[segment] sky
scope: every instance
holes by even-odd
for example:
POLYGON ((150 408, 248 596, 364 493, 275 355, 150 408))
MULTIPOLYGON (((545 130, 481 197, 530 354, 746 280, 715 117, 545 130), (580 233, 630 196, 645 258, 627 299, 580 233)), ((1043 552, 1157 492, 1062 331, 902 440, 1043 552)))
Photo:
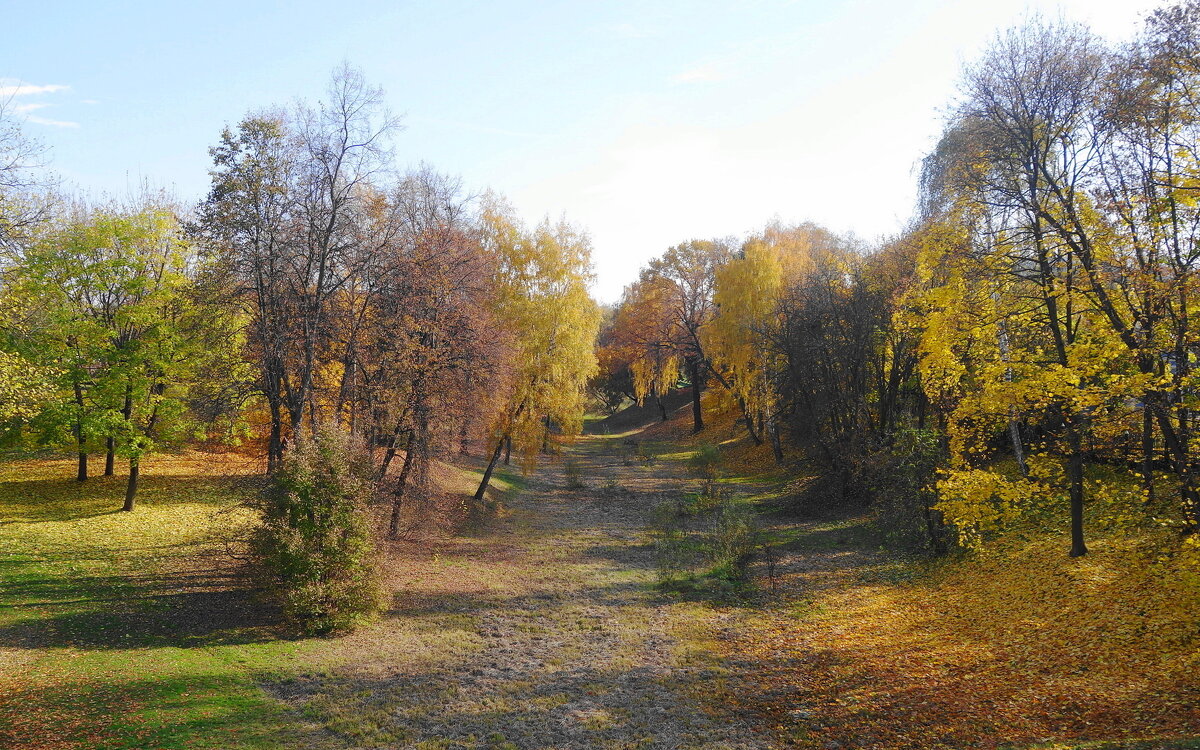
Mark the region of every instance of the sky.
POLYGON ((899 232, 912 214, 919 160, 935 144, 962 70, 997 33, 1033 13, 1082 21, 1113 42, 1129 38, 1160 0, 691 0, 461 1, 330 0, 163 2, 0 0, 6 32, 0 50, 0 95, 23 122, 24 131, 48 147, 49 165, 68 186, 89 194, 128 195, 144 183, 169 189, 183 202, 197 202, 208 189, 209 150, 225 127, 264 107, 320 98, 333 69, 346 60, 385 92, 388 106, 405 124, 392 143, 401 166, 425 163, 461 178, 469 193, 498 190, 528 222, 564 216, 592 236, 596 298, 612 303, 647 260, 684 239, 748 235, 771 222, 811 221, 873 241, 899 232))

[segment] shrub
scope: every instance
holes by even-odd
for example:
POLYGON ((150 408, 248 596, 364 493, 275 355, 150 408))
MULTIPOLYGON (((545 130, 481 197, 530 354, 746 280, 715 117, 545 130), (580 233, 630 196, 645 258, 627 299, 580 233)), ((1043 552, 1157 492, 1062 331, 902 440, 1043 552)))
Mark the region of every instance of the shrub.
POLYGON ((721 594, 737 593, 736 588, 744 578, 747 563, 756 546, 756 535, 750 511, 730 499, 728 492, 710 483, 703 492, 681 499, 658 504, 651 511, 650 526, 654 534, 659 584, 669 588, 683 588, 721 594))
POLYGON ((701 490, 694 498, 695 511, 702 514, 709 513, 730 502, 732 494, 729 488, 719 485, 713 479, 704 483, 701 490))
POLYGON ((931 430, 901 430, 891 436, 890 444, 872 453, 868 463, 867 484, 875 511, 875 521, 885 546, 899 552, 922 554, 940 554, 946 552, 952 535, 934 506, 938 500, 933 486, 943 453, 939 435, 931 430))
POLYGON ((254 537, 254 550, 273 583, 287 620, 304 632, 312 634, 351 629, 378 612, 381 600, 366 508, 371 496, 371 462, 345 433, 332 429, 321 429, 314 437, 298 439, 286 454, 262 500, 263 519, 254 537))
POLYGON ((751 519, 746 510, 731 502, 725 502, 719 506, 714 515, 712 524, 706 538, 706 550, 708 562, 712 567, 712 574, 727 578, 740 577, 745 568, 745 563, 754 551, 755 545, 755 533, 751 519))
POLYGON ((573 461, 567 461, 564 466, 564 472, 566 479, 566 488, 569 490, 581 490, 586 488, 586 484, 583 480, 583 473, 579 466, 573 461))
POLYGON ((695 553, 688 541, 685 533, 679 529, 669 529, 662 532, 656 539, 654 545, 659 582, 668 586, 683 578, 691 575, 695 560, 695 553))
POLYGON ((721 458, 719 449, 716 445, 709 443, 703 443, 688 462, 693 471, 699 476, 711 481, 719 478, 721 458))

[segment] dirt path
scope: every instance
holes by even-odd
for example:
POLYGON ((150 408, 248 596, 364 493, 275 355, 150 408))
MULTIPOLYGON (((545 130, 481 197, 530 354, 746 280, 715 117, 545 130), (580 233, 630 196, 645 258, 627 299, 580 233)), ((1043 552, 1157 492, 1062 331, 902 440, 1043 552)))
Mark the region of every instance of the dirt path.
POLYGON ((459 625, 457 654, 428 661, 365 664, 321 677, 272 686, 272 692, 335 731, 344 712, 348 729, 330 738, 336 747, 440 748, 763 748, 769 745, 715 699, 728 674, 703 645, 719 615, 698 605, 666 601, 654 591, 654 552, 644 529, 649 511, 668 493, 679 492, 685 480, 680 460, 646 465, 621 457, 629 450, 619 438, 587 436, 570 446, 509 502, 510 513, 478 540, 443 547, 422 571, 409 571, 399 583, 408 604, 401 616, 459 625), (372 716, 370 733, 350 718, 354 712, 372 716), (571 486, 569 474, 580 478, 585 487, 571 486))

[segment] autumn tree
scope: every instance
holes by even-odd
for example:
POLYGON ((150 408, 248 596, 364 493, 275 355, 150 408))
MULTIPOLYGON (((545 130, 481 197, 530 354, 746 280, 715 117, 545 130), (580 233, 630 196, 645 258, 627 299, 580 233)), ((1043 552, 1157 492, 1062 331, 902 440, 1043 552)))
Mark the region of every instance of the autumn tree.
POLYGON ((425 169, 412 173, 398 185, 390 199, 398 229, 381 265, 385 275, 368 314, 371 323, 365 331, 362 374, 376 389, 369 394, 391 435, 380 473, 384 475, 404 436, 404 461, 391 490, 393 508, 388 533, 398 536, 404 504, 418 510, 427 506, 431 493, 431 469, 436 456, 450 451, 464 433, 486 429, 488 417, 501 407, 496 391, 504 376, 508 353, 506 332, 498 330, 492 308, 495 297, 491 282, 494 263, 479 239, 469 204, 455 181, 425 169))
POLYGON ((220 257, 252 320, 251 345, 260 368, 261 389, 270 411, 269 468, 281 457, 285 435, 318 422, 317 378, 330 353, 330 323, 342 293, 366 268, 372 253, 364 252, 359 231, 373 204, 372 178, 388 166, 386 138, 399 125, 382 112, 382 92, 367 85, 359 71, 344 66, 332 76, 326 100, 315 106, 301 105, 291 114, 271 113, 245 118, 236 130, 226 130, 213 150, 212 188, 202 206, 198 231, 220 257))
POLYGON ((701 397, 706 380, 710 375, 722 380, 721 374, 713 369, 704 348, 703 332, 715 313, 713 294, 717 270, 731 257, 730 242, 723 240, 692 240, 670 248, 661 256, 652 260, 625 292, 614 322, 614 337, 629 364, 638 401, 663 395, 685 376, 693 390, 693 432, 700 432, 704 427, 701 397))
POLYGON ((493 198, 486 206, 482 217, 485 246, 494 259, 494 314, 496 322, 512 336, 513 365, 504 387, 505 397, 492 425, 491 436, 495 446, 475 498, 482 500, 497 462, 508 440, 529 460, 539 451, 553 422, 569 433, 580 428, 586 403, 587 382, 597 370, 595 349, 600 320, 600 310, 586 289, 591 276, 590 243, 586 235, 566 222, 545 220, 531 230, 524 229, 506 205, 493 198))
POLYGON ((1096 299, 1111 327, 1148 384, 1141 396, 1141 470, 1147 502, 1154 502, 1156 433, 1161 434, 1180 486, 1183 512, 1193 528, 1200 519, 1189 392, 1194 388, 1194 314, 1200 213, 1195 196, 1200 169, 1200 120, 1197 116, 1200 76, 1200 3, 1186 2, 1150 13, 1143 35, 1115 55, 1100 84, 1097 105, 1090 111, 1096 148, 1096 169, 1091 185, 1106 231, 1088 249, 1086 268, 1096 290, 1096 299))

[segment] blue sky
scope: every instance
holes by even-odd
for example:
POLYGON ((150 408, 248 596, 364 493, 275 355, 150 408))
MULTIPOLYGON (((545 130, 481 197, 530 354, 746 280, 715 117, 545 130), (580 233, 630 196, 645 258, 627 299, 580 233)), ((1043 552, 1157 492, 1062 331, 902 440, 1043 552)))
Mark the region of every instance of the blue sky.
POLYGON ((814 221, 871 239, 899 231, 912 210, 917 163, 936 137, 961 67, 998 31, 1034 10, 1084 21, 1109 39, 1128 37, 1157 0, 919 0, 676 2, 388 2, 367 0, 266 2, 44 2, 2 0, 6 36, 0 51, 0 88, 27 119, 25 129, 50 147, 51 167, 80 191, 124 194, 145 180, 193 202, 207 189, 208 150, 224 127, 254 109, 320 96, 331 70, 345 59, 386 91, 389 105, 407 126, 394 140, 400 163, 424 162, 461 177, 473 192, 489 187, 505 194, 529 221, 563 214, 593 235, 597 297, 612 302, 648 258, 689 237, 743 235, 771 221, 814 221))

